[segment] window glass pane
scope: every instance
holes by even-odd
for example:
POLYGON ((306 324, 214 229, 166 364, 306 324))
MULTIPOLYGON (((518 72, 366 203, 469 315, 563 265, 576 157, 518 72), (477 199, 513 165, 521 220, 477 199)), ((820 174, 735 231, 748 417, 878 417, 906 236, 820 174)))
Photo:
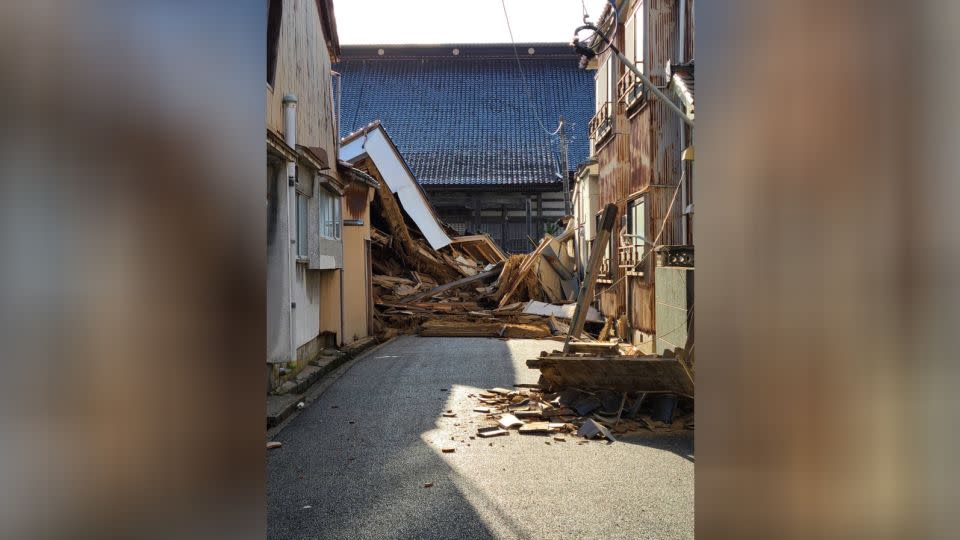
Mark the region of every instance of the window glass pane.
POLYGON ((318 206, 319 232, 320 236, 326 236, 324 226, 324 221, 325 223, 327 209, 326 204, 326 199, 327 195, 323 189, 318 190, 318 206))
POLYGON ((636 18, 632 17, 625 23, 624 36, 624 56, 631 61, 635 61, 635 46, 636 18))
POLYGON ((643 246, 645 242, 643 240, 645 233, 645 209, 644 200, 640 199, 632 204, 630 213, 631 229, 630 233, 633 237, 635 246, 643 246))
POLYGON ((307 204, 308 200, 305 196, 297 194, 296 214, 297 224, 297 233, 296 237, 297 247, 297 253, 299 257, 307 257, 307 231, 308 227, 307 216, 307 204))
POLYGON ((333 230, 333 221, 334 219, 332 202, 334 198, 328 194, 325 194, 324 201, 325 210, 323 228, 325 237, 329 238, 333 238, 334 235, 333 230))

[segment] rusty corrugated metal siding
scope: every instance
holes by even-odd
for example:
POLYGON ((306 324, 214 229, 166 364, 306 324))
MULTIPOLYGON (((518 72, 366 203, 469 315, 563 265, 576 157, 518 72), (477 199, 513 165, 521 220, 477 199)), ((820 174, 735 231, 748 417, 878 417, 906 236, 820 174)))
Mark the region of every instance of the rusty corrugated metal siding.
MULTIPOLYGON (((648 95, 645 103, 628 117, 625 105, 618 101, 613 120, 613 135, 598 149, 600 205, 615 203, 623 217, 628 199, 642 192, 647 193, 647 218, 646 233, 651 240, 656 236, 666 217, 680 178, 680 119, 655 97, 648 95)), ((693 57, 693 0, 646 0, 648 5, 646 37, 645 71, 655 84, 666 86, 665 68, 668 62, 676 63, 681 45, 687 58, 693 57), (678 44, 678 1, 686 1, 687 29, 683 45, 678 44)), ((647 257, 643 266, 644 276, 623 278, 622 270, 611 260, 613 286, 601 284, 600 307, 605 314, 618 316, 627 310, 631 327, 652 334, 655 328, 655 308, 653 278, 655 261, 652 255, 647 257), (629 288, 630 309, 626 310, 629 288)), ((679 194, 660 239, 659 244, 684 244, 679 194)), ((616 259, 619 235, 615 235, 611 256, 616 259)))

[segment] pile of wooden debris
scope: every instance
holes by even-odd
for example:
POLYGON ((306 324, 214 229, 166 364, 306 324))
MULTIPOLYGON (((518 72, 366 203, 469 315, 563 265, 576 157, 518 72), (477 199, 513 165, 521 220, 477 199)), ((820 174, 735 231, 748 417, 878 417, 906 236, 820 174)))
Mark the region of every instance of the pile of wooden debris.
MULTIPOLYGON (((576 284, 570 269, 572 258, 562 261, 557 253, 572 234, 556 238, 546 235, 533 253, 506 256, 486 234, 456 236, 454 229, 444 226, 451 244, 434 250, 390 189, 379 189, 371 211, 371 253, 375 333, 384 339, 403 333, 418 332, 425 336, 451 336, 522 338, 545 338, 566 335, 575 306, 570 304, 576 297, 576 284)), ((598 328, 605 322, 595 309, 591 309, 586 321, 598 328)))
POLYGON ((661 400, 658 394, 643 392, 617 392, 609 390, 582 390, 570 387, 558 392, 548 393, 538 385, 515 385, 516 389, 492 388, 475 396, 479 401, 473 412, 484 414, 488 425, 478 429, 477 436, 484 437, 507 435, 514 429, 520 434, 550 436, 561 442, 572 434, 588 440, 598 438, 616 442, 616 435, 649 431, 668 432, 694 428, 693 399, 681 399, 675 406, 671 400, 661 400), (667 403, 669 410, 665 411, 661 403, 667 403))

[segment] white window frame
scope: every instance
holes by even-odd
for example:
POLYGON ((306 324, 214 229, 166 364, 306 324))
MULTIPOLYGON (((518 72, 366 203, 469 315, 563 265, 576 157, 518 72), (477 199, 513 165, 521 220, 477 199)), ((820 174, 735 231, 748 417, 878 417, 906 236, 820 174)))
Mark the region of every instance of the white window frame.
POLYGON ((309 197, 301 193, 297 192, 296 197, 295 220, 296 218, 296 250, 298 259, 304 259, 308 257, 308 237, 309 223, 308 219, 309 213, 309 197))
POLYGON ((325 189, 321 189, 318 202, 319 210, 319 233, 321 237, 330 240, 340 240, 342 236, 342 214, 341 210, 342 200, 341 196, 325 189))
POLYGON ((628 224, 628 228, 627 232, 631 239, 634 246, 639 246, 643 247, 641 255, 646 252, 646 224, 647 220, 646 211, 646 195, 640 196, 627 202, 628 224), (639 216, 636 208, 640 208, 639 216))

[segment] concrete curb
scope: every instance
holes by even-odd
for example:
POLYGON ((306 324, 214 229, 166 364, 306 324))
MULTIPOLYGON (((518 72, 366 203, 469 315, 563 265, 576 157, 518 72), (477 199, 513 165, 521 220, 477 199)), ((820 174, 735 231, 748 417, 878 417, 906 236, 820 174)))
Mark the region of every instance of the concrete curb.
POLYGON ((312 381, 292 403, 280 418, 271 423, 271 419, 268 415, 267 438, 268 442, 292 421, 299 413, 295 404, 301 401, 305 403, 305 408, 318 399, 330 385, 347 372, 359 361, 374 353, 383 346, 395 340, 398 336, 394 336, 387 340, 364 349, 351 356, 344 356, 331 361, 317 377, 311 377, 312 381))

